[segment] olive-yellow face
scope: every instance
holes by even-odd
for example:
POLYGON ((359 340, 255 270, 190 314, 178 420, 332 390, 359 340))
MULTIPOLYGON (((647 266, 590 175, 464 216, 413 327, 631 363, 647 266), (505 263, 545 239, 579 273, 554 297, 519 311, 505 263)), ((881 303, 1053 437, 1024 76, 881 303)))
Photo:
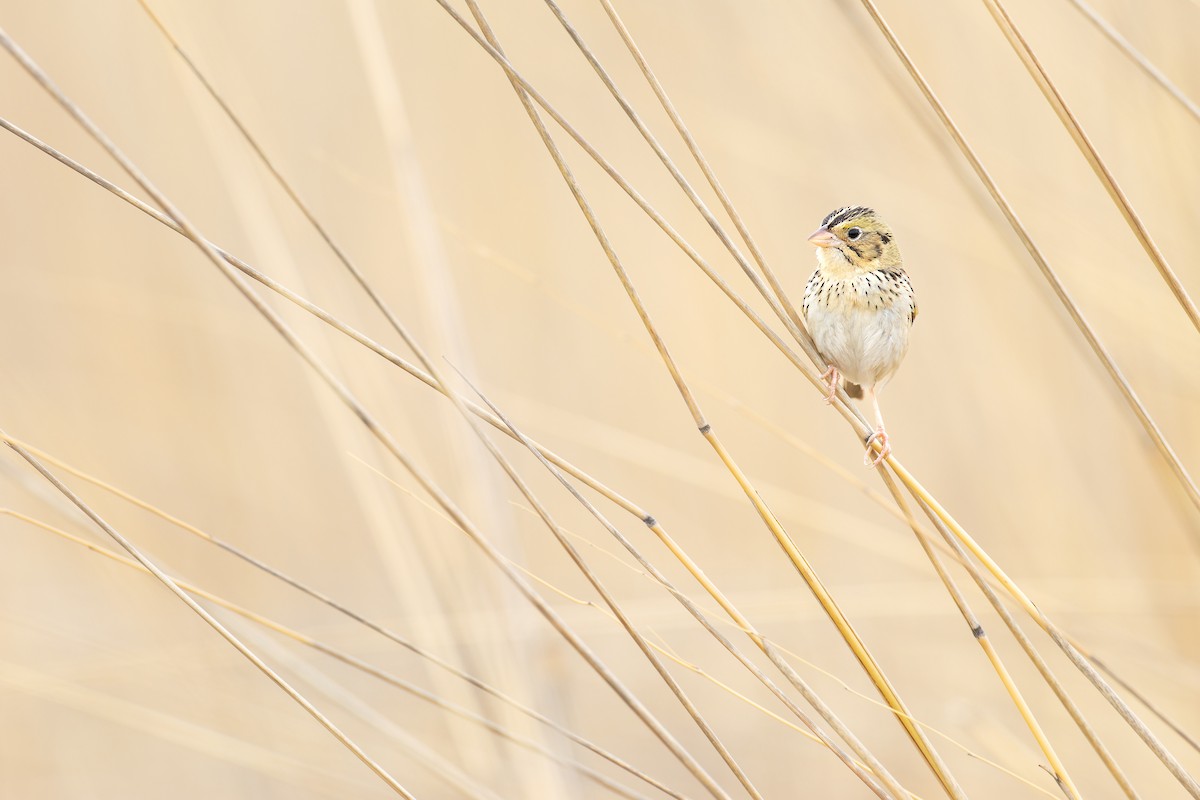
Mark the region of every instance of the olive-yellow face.
POLYGON ((837 209, 824 219, 820 228, 809 237, 809 242, 820 248, 819 254, 823 263, 835 259, 834 253, 839 255, 851 266, 860 270, 871 271, 901 266, 900 252, 890 228, 870 208, 856 206, 837 209))

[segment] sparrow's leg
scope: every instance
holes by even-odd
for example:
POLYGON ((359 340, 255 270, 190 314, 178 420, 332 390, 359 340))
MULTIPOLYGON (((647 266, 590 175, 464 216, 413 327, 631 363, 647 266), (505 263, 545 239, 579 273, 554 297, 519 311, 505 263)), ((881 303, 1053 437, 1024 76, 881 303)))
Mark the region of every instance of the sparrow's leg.
POLYGON ((885 430, 877 394, 878 385, 874 384, 864 389, 870 398, 875 415, 877 425, 875 431, 865 440, 868 446, 864 456, 864 464, 870 468, 877 467, 892 451, 888 435, 885 430), (871 445, 878 440, 880 449, 873 459, 871 445))
POLYGON ((831 364, 821 377, 826 381, 828 388, 828 393, 825 398, 826 404, 830 404, 836 395, 837 389, 841 376, 836 367, 831 364))

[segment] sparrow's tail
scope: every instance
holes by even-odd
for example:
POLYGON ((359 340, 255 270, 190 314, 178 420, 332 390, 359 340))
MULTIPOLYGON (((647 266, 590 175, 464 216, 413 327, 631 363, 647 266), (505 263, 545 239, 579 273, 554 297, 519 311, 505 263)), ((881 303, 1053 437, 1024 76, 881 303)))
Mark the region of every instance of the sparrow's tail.
POLYGON ((859 385, 845 380, 843 383, 846 394, 853 399, 862 399, 864 395, 862 387, 859 385))

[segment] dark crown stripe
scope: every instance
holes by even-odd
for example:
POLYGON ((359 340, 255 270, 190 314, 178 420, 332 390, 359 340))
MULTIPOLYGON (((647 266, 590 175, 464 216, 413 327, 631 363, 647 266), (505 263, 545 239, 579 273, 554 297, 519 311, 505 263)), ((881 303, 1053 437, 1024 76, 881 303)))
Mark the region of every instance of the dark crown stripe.
POLYGON ((829 214, 822 222, 821 226, 825 228, 830 228, 834 226, 860 217, 873 216, 875 212, 870 208, 862 206, 852 206, 839 208, 829 214))

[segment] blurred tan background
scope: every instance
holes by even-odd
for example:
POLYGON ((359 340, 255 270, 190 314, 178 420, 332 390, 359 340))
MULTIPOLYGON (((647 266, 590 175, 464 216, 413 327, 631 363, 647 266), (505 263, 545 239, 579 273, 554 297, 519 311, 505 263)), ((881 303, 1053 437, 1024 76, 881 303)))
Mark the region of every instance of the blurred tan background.
MULTIPOLYGON (((907 361, 882 398, 897 454, 1044 609, 1193 735, 1200 730, 1200 517, 858 3, 663 2, 616 4, 794 299, 815 264, 805 237, 833 207, 870 204, 895 228, 922 308, 907 361)), ((909 788, 927 799, 940 791, 896 721, 816 668, 875 698, 872 687, 735 484, 699 436, 612 272, 500 70, 434 2, 154 2, 153 7, 428 351, 460 368, 527 431, 652 512, 765 633, 809 662, 796 666, 909 788)), ((0 425, 9 433, 259 557, 616 752, 691 798, 704 791, 420 490, 194 246, 7 133, 0 136, 0 249, 6 310, 0 316, 0 425)), ((0 518, 0 796, 16 798, 387 797, 386 787, 157 582, 9 516, 0 518)), ((909 531, 840 476, 743 411, 740 404, 882 491, 846 427, 815 391, 565 135, 559 141, 707 414, 855 624, 918 718, 1041 788, 1042 792, 933 737, 972 799, 1058 796, 1034 743, 909 531)), ((885 2, 880 5, 1183 460, 1200 470, 1200 339, 981 5, 885 2)), ((210 238, 402 354, 406 351, 135 3, 0 2, 2 25, 210 238)), ((1190 292, 1200 295, 1200 122, 1129 62, 1066 1, 1013 0, 1010 10, 1190 292)), ((218 610, 217 614, 418 797, 611 797, 605 789, 360 673, 218 610)), ((573 597, 600 601, 444 398, 277 297, 267 297, 509 559, 573 597)), ((662 796, 373 633, 122 500, 62 473, 90 504, 167 570, 459 703, 649 796, 662 796)), ((765 306, 540 2, 482 2, 513 62, 765 316, 765 306)), ((828 752, 690 670, 671 668, 766 797, 864 798, 872 795, 828 752)), ((587 545, 581 549, 648 637, 779 714, 785 711, 658 586, 587 545)), ((540 585, 544 596, 735 797, 745 795, 624 632, 600 612, 540 585)), ((1096 1, 1095 7, 1192 98, 1200 98, 1200 7, 1192 0, 1096 1)), ((1116 786, 973 586, 970 598, 1086 797, 1119 797, 1116 786)), ((0 59, 0 114, 129 189, 133 182, 6 56, 0 59)), ((1040 633, 1034 639, 1146 798, 1185 797, 1182 788, 1040 633)), ((703 183, 597 2, 566 0, 564 10, 697 186, 703 183)), ((3 506, 112 546, 7 449, 0 488, 3 506)), ((501 445, 564 526, 612 554, 620 549, 525 451, 505 440, 501 445)), ((611 519, 706 609, 714 605, 634 518, 602 502, 611 519)), ((1147 712, 1144 717, 1193 773, 1200 754, 1147 712)))

